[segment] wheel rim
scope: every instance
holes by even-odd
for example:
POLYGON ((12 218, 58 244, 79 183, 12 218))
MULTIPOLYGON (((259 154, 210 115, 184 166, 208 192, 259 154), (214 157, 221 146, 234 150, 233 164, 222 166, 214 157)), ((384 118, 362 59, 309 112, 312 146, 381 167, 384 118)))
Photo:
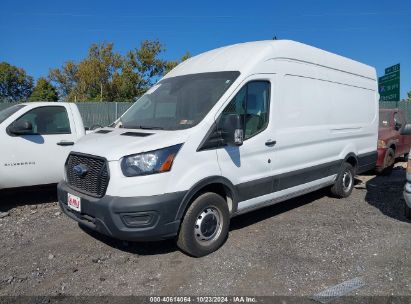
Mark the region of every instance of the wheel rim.
POLYGON ((353 177, 351 171, 345 171, 343 175, 342 181, 343 185, 343 188, 344 192, 349 192, 352 186, 353 182, 353 177))
POLYGON ((394 165, 395 160, 394 155, 390 154, 389 153, 387 163, 387 167, 389 167, 393 165, 394 165))
POLYGON ((220 211, 216 208, 212 207, 208 207, 198 214, 194 227, 194 231, 196 240, 202 244, 205 245, 209 244, 216 240, 220 236, 222 229, 222 215, 220 211))

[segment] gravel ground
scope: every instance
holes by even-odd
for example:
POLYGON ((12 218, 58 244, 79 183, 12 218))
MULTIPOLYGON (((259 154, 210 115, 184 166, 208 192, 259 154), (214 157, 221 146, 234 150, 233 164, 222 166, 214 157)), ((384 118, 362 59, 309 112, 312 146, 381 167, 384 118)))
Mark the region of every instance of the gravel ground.
POLYGON ((151 243, 130 243, 118 241, 83 230, 74 222, 61 213, 56 203, 56 195, 53 188, 11 192, 0 192, 0 295, 34 295, 38 296, 69 295, 312 295, 334 285, 356 277, 361 277, 366 285, 352 293, 359 295, 394 295, 411 296, 411 224, 403 215, 404 202, 402 198, 402 191, 405 180, 405 170, 402 163, 388 177, 365 175, 358 178, 356 187, 349 198, 340 200, 327 196, 327 191, 323 190, 232 219, 229 239, 221 249, 206 257, 197 259, 186 256, 170 241, 151 243))

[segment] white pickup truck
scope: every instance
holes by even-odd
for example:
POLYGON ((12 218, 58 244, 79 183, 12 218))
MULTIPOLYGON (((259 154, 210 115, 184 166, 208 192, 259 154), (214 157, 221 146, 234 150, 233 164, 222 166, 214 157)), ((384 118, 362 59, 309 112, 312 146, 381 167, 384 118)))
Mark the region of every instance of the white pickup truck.
POLYGON ((63 179, 65 161, 74 143, 86 133, 80 113, 76 105, 72 103, 33 102, 15 105, 0 111, 0 189, 57 183, 63 179))

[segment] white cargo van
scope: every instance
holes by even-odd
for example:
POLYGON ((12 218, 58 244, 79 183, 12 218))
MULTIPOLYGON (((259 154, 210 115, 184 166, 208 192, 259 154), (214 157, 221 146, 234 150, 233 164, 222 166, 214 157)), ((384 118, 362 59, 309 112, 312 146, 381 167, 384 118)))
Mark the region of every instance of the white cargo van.
POLYGON ((195 56, 177 66, 146 93, 114 124, 80 140, 66 161, 66 178, 58 186, 59 205, 67 215, 81 224, 106 235, 125 240, 154 240, 175 237, 180 248, 193 256, 203 256, 219 248, 227 237, 231 217, 325 187, 330 187, 333 194, 339 197, 350 196, 354 182, 354 175, 373 168, 376 161, 378 122, 378 95, 375 69, 360 63, 298 42, 277 40, 252 42, 228 46, 195 56))

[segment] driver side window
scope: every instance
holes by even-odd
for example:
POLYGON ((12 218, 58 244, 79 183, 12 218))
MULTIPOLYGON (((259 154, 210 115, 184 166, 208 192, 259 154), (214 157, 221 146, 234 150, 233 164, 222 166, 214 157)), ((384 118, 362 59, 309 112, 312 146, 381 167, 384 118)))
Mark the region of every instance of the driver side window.
POLYGON ((61 106, 46 106, 42 107, 36 108, 26 113, 15 121, 26 121, 31 123, 33 127, 33 134, 43 135, 64 134, 69 134, 71 133, 69 120, 66 109, 61 106))
POLYGON ((244 120, 244 138, 246 139, 250 138, 265 129, 268 124, 269 114, 270 88, 270 82, 266 81, 251 81, 242 88, 231 101, 224 110, 222 114, 238 114, 242 116, 244 120))

